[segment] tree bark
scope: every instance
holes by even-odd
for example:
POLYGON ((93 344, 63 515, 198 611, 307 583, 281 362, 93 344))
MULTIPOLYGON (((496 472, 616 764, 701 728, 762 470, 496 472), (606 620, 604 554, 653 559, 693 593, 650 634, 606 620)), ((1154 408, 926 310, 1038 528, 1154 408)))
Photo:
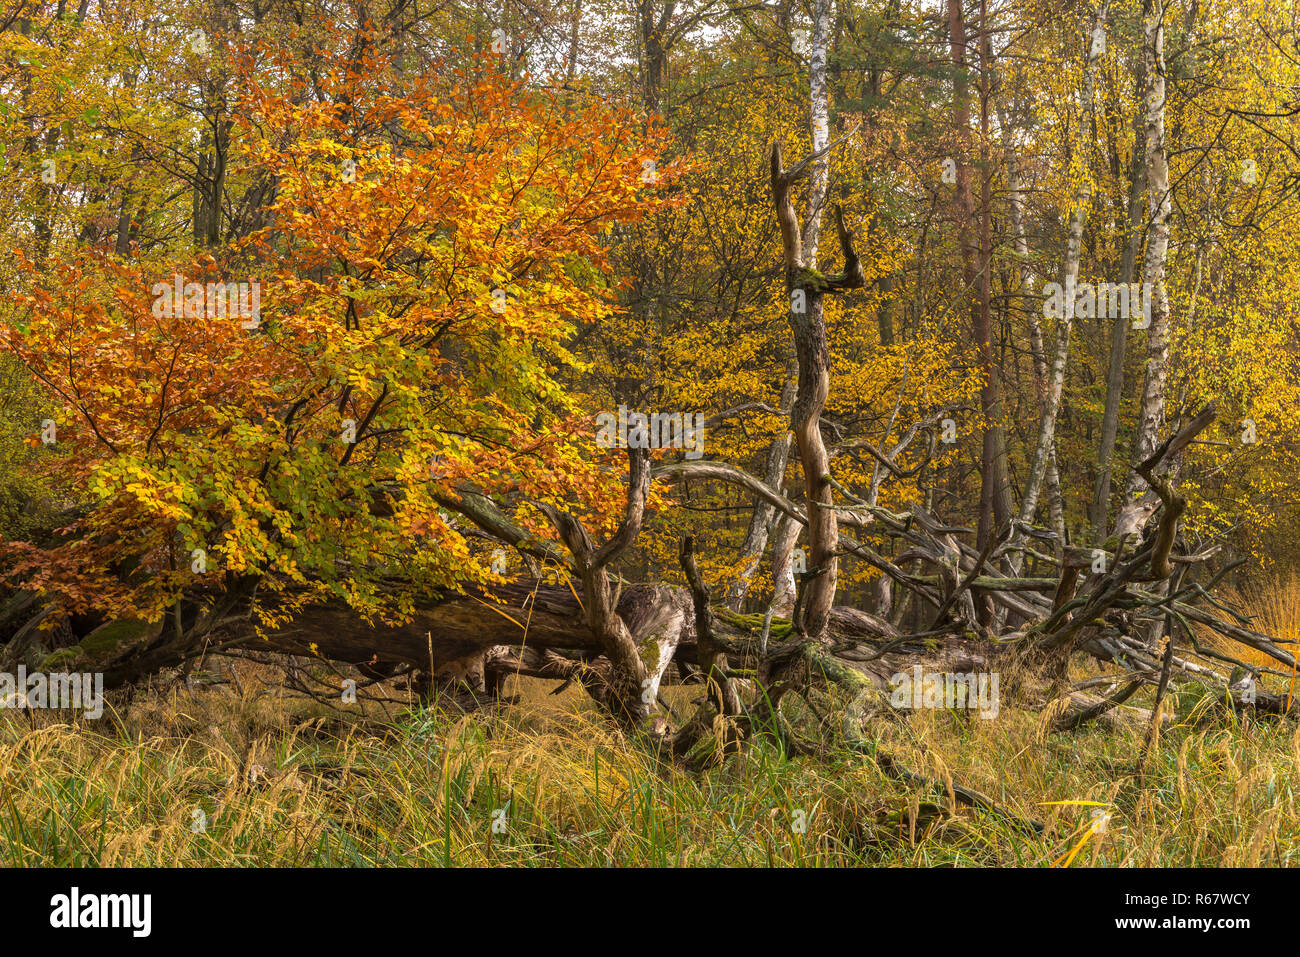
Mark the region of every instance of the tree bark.
POLYGON ((1080 109, 1072 152, 1080 167, 1081 172, 1069 221, 1066 254, 1062 273, 1063 308, 1057 322, 1055 346, 1053 350, 1035 448, 1021 504, 1019 520, 1026 525, 1033 521, 1042 485, 1055 445, 1055 430, 1066 374, 1074 306, 1074 292, 1079 274, 1085 213, 1091 199, 1091 189, 1086 175, 1089 123, 1093 107, 1094 67, 1100 51, 1092 39, 1096 31, 1103 29, 1109 3, 1102 3, 1096 14, 1093 30, 1085 34, 1085 59, 1080 100, 1080 109))
POLYGON ((798 383, 790 423, 804 476, 807 505, 809 556, 795 627, 816 640, 824 639, 837 583, 838 527, 833 497, 828 454, 820 429, 820 418, 829 394, 830 362, 822 300, 827 292, 860 287, 866 283, 841 212, 836 219, 845 263, 845 272, 832 278, 818 273, 816 256, 820 232, 820 219, 829 177, 826 55, 830 26, 830 0, 816 0, 811 45, 810 87, 811 91, 810 125, 813 150, 809 157, 788 172, 783 168, 779 143, 773 146, 771 157, 771 187, 783 241, 788 311, 798 365, 798 383), (809 175, 807 207, 801 232, 789 187, 803 175, 809 175))
MULTIPOLYGON (((1144 283, 1150 283, 1152 299, 1143 388, 1139 409, 1137 432, 1131 457, 1133 463, 1140 463, 1149 458, 1156 446, 1164 417, 1169 348, 1169 312, 1165 275, 1168 240, 1168 219, 1171 209, 1164 115, 1166 98, 1165 67, 1163 52, 1165 0, 1152 0, 1144 24, 1144 57, 1147 75, 1146 106, 1146 155, 1148 199, 1151 215, 1144 269, 1144 283)), ((1150 492, 1144 493, 1145 482, 1136 470, 1128 478, 1124 504, 1116 521, 1116 534, 1132 535, 1156 504, 1150 492)))
MULTIPOLYGON (((741 557, 744 563, 724 591, 724 602, 730 608, 739 609, 758 569, 777 520, 773 506, 759 498, 755 504, 741 549, 741 557)), ((771 440, 765 457, 764 484, 779 491, 783 488, 786 469, 788 465, 793 435, 787 428, 771 440)), ((780 394, 780 410, 788 416, 791 412, 798 385, 798 361, 793 355, 788 361, 780 394)))
POLYGON ((969 225, 977 216, 970 185, 969 159, 970 147, 970 118, 969 87, 966 75, 966 24, 961 0, 948 0, 948 23, 951 57, 954 70, 954 120, 961 154, 957 162, 957 200, 964 283, 967 293, 976 292, 971 304, 973 342, 984 377, 981 393, 981 410, 985 423, 981 446, 980 493, 977 540, 982 548, 995 527, 1002 527, 1011 516, 1010 490, 1007 475, 1005 438, 1001 428, 1001 405, 999 371, 993 352, 991 313, 991 198, 988 162, 989 59, 985 4, 981 2, 980 32, 978 37, 981 72, 980 98, 982 167, 986 172, 981 180, 978 247, 969 240, 969 225))
MULTIPOLYGON (((1123 399, 1124 363, 1131 318, 1117 315, 1112 325, 1107 373, 1105 403, 1098 448, 1097 478, 1091 512, 1091 519, 1095 541, 1103 541, 1107 537, 1114 457, 1121 407, 1123 399)), ((1137 254, 1142 241, 1143 187, 1146 178, 1145 111, 1139 109, 1134 116, 1134 153, 1132 157, 1125 241, 1121 264, 1120 281, 1122 285, 1131 284, 1136 270, 1137 254)), ((1144 56, 1137 67, 1136 84, 1139 90, 1146 91, 1146 65, 1144 56)))

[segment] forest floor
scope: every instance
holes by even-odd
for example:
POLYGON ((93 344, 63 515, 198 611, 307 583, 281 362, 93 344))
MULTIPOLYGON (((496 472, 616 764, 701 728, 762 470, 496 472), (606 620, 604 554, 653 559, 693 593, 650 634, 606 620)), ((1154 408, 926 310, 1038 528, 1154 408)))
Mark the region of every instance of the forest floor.
MULTIPOLYGON (((385 689, 393 700, 332 707, 286 692, 269 667, 240 662, 237 681, 190 688, 181 680, 113 702, 99 721, 70 723, 53 712, 0 712, 0 865, 137 865, 359 865, 837 866, 902 865, 1238 866, 1300 864, 1300 731, 1288 720, 1243 718, 1186 689, 1151 754, 1140 787, 1133 771, 1146 731, 1140 726, 1047 734, 1044 715, 1004 705, 996 721, 938 709, 868 723, 867 733, 900 764, 935 781, 956 781, 1045 826, 1040 835, 883 772, 874 761, 843 748, 835 701, 814 696, 815 711, 792 698, 789 716, 802 752, 790 757, 767 738, 697 774, 677 768, 616 731, 576 687, 552 696, 553 682, 519 679, 517 705, 468 714, 412 706, 399 687, 385 689)), ((666 688, 671 707, 686 715, 700 686, 666 688)))

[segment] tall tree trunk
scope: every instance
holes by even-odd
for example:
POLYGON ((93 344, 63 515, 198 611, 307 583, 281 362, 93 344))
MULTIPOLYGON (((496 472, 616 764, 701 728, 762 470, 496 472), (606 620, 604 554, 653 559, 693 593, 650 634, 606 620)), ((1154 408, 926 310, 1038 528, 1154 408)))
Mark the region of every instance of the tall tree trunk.
MULTIPOLYGON (((814 9, 813 33, 810 45, 810 130, 813 156, 826 149, 829 141, 829 92, 827 74, 827 53, 830 31, 830 0, 819 0, 814 9)), ((801 234, 802 266, 813 270, 817 268, 821 216, 829 181, 829 160, 823 155, 810 163, 807 199, 801 234)), ((772 530, 773 509, 768 503, 759 503, 752 516, 742 548, 745 564, 726 592, 727 604, 738 607, 759 564, 772 530)), ((797 403, 802 403, 804 416, 814 408, 818 419, 826 398, 816 399, 817 387, 804 391, 800 371, 804 366, 804 357, 798 353, 799 327, 792 311, 791 322, 796 331, 796 355, 788 366, 781 394, 781 409, 793 413, 797 403)), ((768 449, 765 467, 765 481, 770 487, 779 488, 788 462, 791 441, 799 431, 792 417, 792 431, 773 440, 768 449)), ((807 325, 821 327, 824 340, 824 327, 821 298, 818 294, 814 302, 806 298, 807 325)), ((799 457, 807 469, 802 449, 799 457)), ((825 371, 829 374, 828 354, 825 371)))
POLYGON ((829 176, 828 145, 829 121, 826 60, 830 23, 830 0, 815 0, 810 65, 812 154, 787 172, 783 167, 779 142, 773 145, 771 156, 771 187, 782 236, 789 315, 799 372, 790 425, 804 476, 808 523, 808 567, 793 619, 796 628, 817 641, 825 637, 837 581, 838 525, 833 498, 828 452, 821 434, 820 417, 828 397, 830 357, 824 318, 823 301, 825 293, 864 286, 865 278, 841 214, 837 216, 838 235, 845 262, 843 274, 825 277, 816 268, 821 214, 829 176), (791 185, 804 175, 809 176, 806 216, 801 231, 791 195, 791 185))
MULTIPOLYGON (((1017 156, 1011 138, 1011 130, 1004 116, 1000 118, 1007 154, 1008 180, 1008 195, 1014 248, 1018 258, 1021 288, 1027 291, 1022 297, 1022 308, 1029 326, 1031 354, 1034 370, 1036 393, 1040 394, 1047 388, 1048 368, 1038 308, 1039 300, 1029 290, 1032 277, 1029 262, 1030 251, 1024 225, 1024 198, 1017 156)), ((1063 505, 1054 447, 1047 463, 1046 479, 1051 527, 1064 542, 1064 524, 1063 505)))
MULTIPOLYGON (((981 390, 981 410, 985 421, 981 457, 981 484, 977 540, 982 548, 995 523, 1000 525, 1010 514, 1004 439, 1000 431, 1001 408, 998 372, 993 352, 990 308, 989 259, 991 255, 989 182, 986 174, 981 185, 980 240, 977 248, 970 242, 970 226, 977 216, 970 184, 970 116, 969 87, 966 75, 966 28, 961 0, 948 0, 947 9, 951 60, 954 72, 954 121, 961 155, 957 158, 956 191, 964 285, 967 294, 975 293, 971 306, 973 338, 984 380, 981 390)), ((984 7, 982 3, 980 41, 982 154, 987 161, 988 62, 984 27, 984 7)))
POLYGON ((830 30, 830 0, 815 0, 814 6, 809 69, 810 85, 810 134, 813 157, 809 170, 809 181, 802 230, 803 261, 806 269, 818 269, 818 253, 822 207, 826 198, 829 179, 829 159, 826 155, 817 156, 827 148, 829 141, 829 96, 827 74, 827 54, 830 30))
MULTIPOLYGON (((881 346, 892 346, 895 342, 895 333, 892 315, 893 309, 893 294, 896 280, 892 274, 882 275, 878 280, 880 296, 877 306, 877 323, 881 346)), ((873 100, 878 102, 881 94, 881 84, 882 70, 873 64, 869 72, 868 87, 873 100)), ((872 229, 882 229, 880 217, 874 217, 872 221, 872 229)))
MULTIPOLYGON (((981 508, 981 530, 977 537, 982 548, 994 529, 1005 528, 1012 514, 1005 434, 1001 424, 1003 416, 1000 380, 1000 358, 994 357, 991 313, 992 283, 992 209, 991 194, 990 113, 992 60, 987 22, 987 0, 981 0, 979 38, 980 82, 980 131, 981 137, 980 242, 978 260, 978 315, 977 334, 985 375, 985 383, 981 394, 982 408, 986 422, 983 444, 981 498, 987 505, 981 508)), ((992 606, 985 603, 986 617, 992 606)))
MULTIPOLYGON (((822 294, 806 293, 806 313, 800 314, 792 310, 790 315, 799 370, 798 382, 792 414, 792 429, 804 476, 809 522, 809 553, 800 626, 815 639, 824 637, 837 585, 838 564, 836 554, 838 527, 832 495, 829 456, 820 431, 820 417, 829 394, 830 355, 826 335, 822 294)), ((817 270, 821 214, 829 178, 829 159, 823 153, 829 143, 829 117, 826 63, 830 24, 830 0, 814 0, 810 63, 810 123, 812 159, 802 237, 802 267, 817 270)))
POLYGON ((666 31, 676 8, 676 0, 667 0, 657 17, 653 0, 640 0, 639 9, 644 76, 643 101, 647 113, 659 112, 662 86, 666 72, 669 44, 666 39, 666 31))
POLYGON ((1042 485, 1055 445, 1055 430, 1066 373, 1074 308, 1074 293, 1079 274, 1085 213, 1091 200, 1091 189, 1086 175, 1089 123, 1093 107, 1094 68, 1101 50, 1094 39, 1104 27, 1108 4, 1104 2, 1098 9, 1092 30, 1085 35, 1085 60, 1080 101, 1080 113, 1076 127, 1073 154, 1081 168, 1067 233, 1067 246, 1062 278, 1063 308, 1057 322, 1055 342, 1046 387, 1034 453, 1021 504, 1019 520, 1027 525, 1033 521, 1042 485))
MULTIPOLYGON (((581 16, 583 7, 582 0, 573 0, 573 8, 570 27, 569 47, 566 60, 566 85, 572 85, 576 76, 580 37, 581 16)), ((566 107, 570 100, 566 97, 566 107)))
MULTIPOLYGON (((1111 332, 1105 403, 1098 448, 1097 477, 1091 509, 1091 520, 1095 540, 1102 541, 1107 537, 1114 455, 1123 395, 1124 367, 1130 318, 1122 315, 1114 319, 1111 332)), ((1134 117, 1134 152, 1132 156, 1125 242, 1121 264, 1120 281, 1122 285, 1132 284, 1136 269, 1137 254, 1142 240, 1143 187, 1146 176, 1146 128, 1144 111, 1136 111, 1134 117)), ((1136 85, 1138 90, 1146 90, 1146 63, 1144 55, 1136 70, 1136 85)))
MULTIPOLYGON (((1155 449, 1164 417, 1169 347, 1169 312, 1165 275, 1168 240, 1168 219, 1171 209, 1164 115, 1166 98, 1165 67, 1163 52, 1165 0, 1152 0, 1144 24, 1144 57, 1147 75, 1146 92, 1146 156, 1148 199, 1151 217, 1144 267, 1144 282, 1150 284, 1152 300, 1143 388, 1138 417, 1138 427, 1131 458, 1135 464, 1149 457, 1155 449)), ((1116 534, 1134 534, 1153 506, 1145 481, 1134 471, 1127 482, 1124 505, 1116 522, 1116 534)))
POLYGON ((808 515, 809 556, 803 598, 802 630, 815 639, 824 636, 837 584, 837 560, 838 526, 830 482, 829 455, 820 432, 820 417, 829 394, 829 355, 821 296, 809 295, 805 314, 791 313, 791 322, 800 369, 799 383, 792 415, 792 429, 804 477, 808 515))
MULTIPOLYGON (((1017 258, 1020 286, 1022 290, 1021 307, 1028 323, 1036 394, 1045 394, 1047 388, 1048 370, 1038 309, 1040 300, 1031 291, 1030 251, 1026 232, 1024 208, 1024 196, 1013 126, 1005 110, 999 105, 999 125, 1002 132, 1007 174, 1008 204, 1013 246, 1017 258)), ((1047 462, 1046 477, 1051 525, 1063 543, 1065 538, 1063 507, 1055 457, 1054 447, 1047 462)), ((1022 553, 1012 552, 1008 557, 1013 574, 1018 574, 1022 565, 1022 553)))

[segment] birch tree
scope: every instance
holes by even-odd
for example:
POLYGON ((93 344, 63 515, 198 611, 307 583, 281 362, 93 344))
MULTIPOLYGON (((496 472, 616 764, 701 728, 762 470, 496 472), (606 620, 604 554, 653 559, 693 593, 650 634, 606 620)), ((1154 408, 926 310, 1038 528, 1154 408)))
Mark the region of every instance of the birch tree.
POLYGON ((1072 322, 1074 317, 1074 294, 1079 274, 1085 213, 1091 201, 1091 185, 1087 170, 1087 151, 1089 147, 1089 117, 1092 111, 1095 66, 1104 48, 1105 24, 1109 3, 1105 1, 1097 11, 1091 30, 1084 39, 1086 53, 1081 86, 1080 111, 1075 130, 1073 153, 1080 170, 1068 225, 1066 254, 1062 274, 1063 297, 1061 314, 1057 317, 1056 334, 1033 457, 1021 504, 1019 520, 1026 525, 1033 520, 1043 481, 1053 455, 1057 419, 1068 361, 1072 322))
POLYGON ((810 50, 810 121, 812 153, 789 170, 784 168, 779 142, 773 146, 770 157, 772 194, 781 230, 790 321, 799 369, 798 381, 790 426, 804 476, 809 547, 803 592, 796 603, 794 626, 816 640, 825 636, 836 588, 838 525, 833 498, 828 450, 821 434, 820 420, 830 389, 830 360, 823 306, 824 295, 863 286, 865 279, 841 211, 837 210, 837 230, 846 265, 840 274, 826 277, 817 271, 821 216, 829 179, 829 117, 826 58, 830 26, 830 0, 815 0, 810 50), (802 227, 797 219, 790 191, 793 184, 806 175, 809 181, 802 227))
MULTIPOLYGON (((1144 60, 1146 73, 1145 122, 1148 203, 1151 211, 1143 278, 1150 286, 1152 299, 1143 387, 1138 414, 1137 431, 1131 457, 1134 464, 1146 460, 1154 452, 1164 416, 1169 349, 1169 308, 1165 279, 1166 259, 1169 239, 1168 220, 1171 210, 1168 161, 1165 138, 1165 123, 1164 0, 1152 0, 1144 24, 1144 60)), ((1148 489, 1144 494, 1145 480, 1134 470, 1126 483, 1125 501, 1116 522, 1116 535, 1132 535, 1154 509, 1158 500, 1148 489)))

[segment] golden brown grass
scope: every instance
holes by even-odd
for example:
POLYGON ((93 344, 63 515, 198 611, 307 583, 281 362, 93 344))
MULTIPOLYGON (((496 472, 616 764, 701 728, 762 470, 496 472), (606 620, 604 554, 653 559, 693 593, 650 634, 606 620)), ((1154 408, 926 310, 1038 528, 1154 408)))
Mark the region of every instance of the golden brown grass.
MULTIPOLYGON (((1300 863, 1300 818, 1294 789, 1300 777, 1300 732, 1291 720, 1248 720, 1223 710, 1214 694, 1188 687, 1174 696, 1175 721, 1162 732, 1140 783, 1135 773, 1145 728, 1048 734, 1045 714, 1019 710, 1006 700, 996 721, 942 710, 874 719, 865 730, 873 745, 942 787, 936 792, 900 781, 845 745, 837 719, 844 703, 814 693, 810 706, 791 695, 782 707, 800 745, 792 756, 768 736, 696 775, 657 758, 647 744, 616 731, 576 687, 554 696, 555 682, 513 682, 519 704, 469 716, 439 708, 417 709, 401 686, 379 689, 381 699, 330 707, 284 691, 277 670, 241 662, 236 681, 189 690, 178 679, 120 697, 97 723, 49 712, 0 712, 0 865, 360 865, 854 866, 859 865, 1280 865, 1300 863), (954 803, 950 781, 978 789, 1015 814, 1043 822, 1042 834, 1025 833, 1004 820, 954 803), (1103 833, 1089 831, 1094 808, 1110 815, 1103 833)), ((1292 638, 1300 633, 1300 576, 1271 581, 1238 597, 1260 630, 1292 638)), ((687 714, 699 688, 678 686, 665 691, 678 715, 687 714)))
MULTIPOLYGON (((1221 589, 1221 597, 1234 607, 1247 609, 1253 630, 1284 639, 1300 642, 1300 574, 1275 574, 1258 583, 1247 585, 1240 590, 1228 588, 1221 589)), ((1249 665, 1282 671, 1286 668, 1267 654, 1198 626, 1198 639, 1249 665)), ((1300 694, 1300 676, 1290 677, 1265 676, 1261 683, 1270 690, 1300 694)))
MULTIPOLYGON (((868 733, 900 763, 939 782, 956 780, 1047 826, 1038 837, 897 780, 841 746, 832 715, 838 703, 815 696, 816 712, 791 699, 788 716, 808 754, 787 757, 770 738, 696 776, 657 759, 646 746, 615 731, 578 692, 549 696, 550 682, 521 681, 522 704, 497 714, 409 710, 398 700, 340 711, 296 698, 244 671, 241 694, 228 685, 189 692, 183 685, 144 693, 96 725, 58 723, 58 716, 8 713, 0 725, 0 863, 15 865, 859 865, 1052 865, 1239 865, 1296 863, 1300 829, 1294 787, 1300 776, 1300 734, 1290 722, 1241 723, 1191 695, 1179 702, 1179 719, 1163 733, 1141 790, 1132 774, 1142 730, 1044 735, 1042 716, 1005 707, 994 722, 935 710, 871 723, 868 733), (1088 834, 1093 806, 1112 814, 1104 833, 1088 834)), ((695 689, 682 688, 674 706, 686 706, 695 689)))

